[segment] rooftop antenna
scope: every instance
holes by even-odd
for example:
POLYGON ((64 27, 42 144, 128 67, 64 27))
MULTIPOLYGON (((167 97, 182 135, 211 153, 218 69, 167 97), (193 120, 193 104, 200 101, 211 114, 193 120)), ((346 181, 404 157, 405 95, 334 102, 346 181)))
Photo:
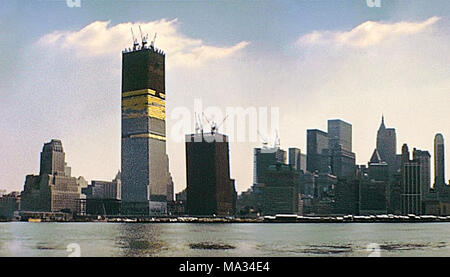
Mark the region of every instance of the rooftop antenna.
POLYGON ((139 44, 137 39, 135 38, 134 33, 132 28, 131 26, 131 30, 133 42, 133 51, 137 50, 139 44))
POLYGON ((156 40, 157 33, 155 33, 153 40, 152 40, 150 45, 152 49, 153 47, 154 49, 154 45, 156 40))
POLYGON ((146 48, 145 45, 146 47, 148 36, 148 35, 147 33, 144 37, 142 34, 141 26, 139 25, 140 34, 141 36, 142 48, 146 48))

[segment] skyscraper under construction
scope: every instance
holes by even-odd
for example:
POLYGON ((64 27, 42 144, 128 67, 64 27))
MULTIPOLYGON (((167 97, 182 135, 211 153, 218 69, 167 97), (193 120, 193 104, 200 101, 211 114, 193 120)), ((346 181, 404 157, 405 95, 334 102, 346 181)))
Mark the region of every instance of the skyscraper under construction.
POLYGON ((170 179, 168 159, 166 152, 165 98, 165 55, 161 50, 154 48, 153 41, 148 47, 145 36, 140 45, 135 39, 133 49, 126 49, 122 54, 122 124, 121 157, 122 207, 121 214, 126 215, 140 216, 155 215, 163 215, 167 213, 167 203, 173 184, 170 179))

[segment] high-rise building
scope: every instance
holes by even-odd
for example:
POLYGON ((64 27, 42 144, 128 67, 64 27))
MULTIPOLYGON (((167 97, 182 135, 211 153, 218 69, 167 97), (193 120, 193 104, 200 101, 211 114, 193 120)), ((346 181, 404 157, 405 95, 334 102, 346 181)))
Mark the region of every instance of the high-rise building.
POLYGON ((382 121, 377 133, 376 147, 378 151, 382 161, 387 163, 391 171, 395 171, 399 166, 397 161, 396 154, 396 130, 393 128, 385 128, 384 117, 383 115, 382 121))
POLYGON ((153 46, 147 47, 144 40, 140 46, 136 41, 133 49, 123 51, 122 56, 122 130, 121 153, 122 209, 122 214, 143 216, 154 215, 162 215, 167 213, 167 195, 172 193, 173 189, 168 191, 168 185, 172 184, 170 180, 168 158, 166 151, 165 92, 165 54, 153 46))
POLYGON ((235 209, 235 187, 234 180, 230 178, 229 151, 228 136, 216 133, 202 133, 186 135, 186 165, 187 187, 187 214, 194 216, 233 216, 235 209))
POLYGON ((341 145, 343 150, 350 152, 352 151, 352 125, 339 119, 328 120, 328 138, 329 144, 328 148, 333 149, 341 145))
POLYGON ((267 182, 264 188, 264 215, 289 214, 300 214, 299 209, 300 195, 298 191, 299 185, 299 172, 289 165, 279 163, 274 165, 270 165, 267 174, 267 182))
POLYGON ((41 153, 40 170, 40 175, 27 175, 23 191, 21 194, 21 211, 34 211, 57 212, 63 211, 70 212, 77 212, 80 198, 80 189, 77 178, 68 176, 65 170, 65 154, 60 140, 53 139, 45 144, 41 153))
POLYGON ((288 155, 289 161, 289 165, 294 166, 292 167, 298 171, 303 170, 305 173, 306 169, 306 155, 302 153, 301 154, 301 150, 297 148, 290 148, 288 149, 289 157, 288 155))
POLYGON ((356 173, 356 162, 355 153, 349 151, 342 148, 342 145, 336 145, 330 152, 330 161, 331 173, 336 176, 343 178, 348 177, 346 178, 354 177, 356 173))
POLYGON ((412 214, 419 215, 422 213, 422 209, 421 174, 421 168, 419 160, 410 160, 410 155, 408 147, 405 143, 402 147, 402 162, 401 166, 402 180, 401 209, 403 214, 412 214))
POLYGON ((329 165, 331 169, 332 174, 338 177, 354 177, 356 173, 355 155, 352 151, 352 125, 339 119, 335 119, 333 120, 328 120, 328 145, 329 165))
POLYGON ((420 166, 420 182, 422 197, 424 200, 424 196, 430 192, 431 186, 431 176, 430 171, 431 173, 430 160, 431 156, 429 152, 427 151, 417 150, 419 149, 414 148, 413 151, 413 160, 418 162, 420 166))
POLYGON ((268 170, 269 166, 277 163, 281 163, 286 164, 287 157, 286 152, 278 147, 279 146, 269 147, 264 146, 261 148, 254 148, 254 155, 253 180, 253 184, 266 184, 266 174, 268 170))
POLYGON ((315 129, 308 129, 307 132, 307 171, 312 172, 316 171, 323 172, 328 172, 328 168, 329 162, 328 157, 328 153, 327 151, 329 142, 327 133, 323 131, 315 129))
POLYGON ((437 134, 435 135, 434 144, 434 169, 435 175, 434 186, 435 190, 441 191, 443 190, 441 189, 445 187, 445 162, 444 157, 445 153, 444 144, 444 139, 442 134, 437 134))

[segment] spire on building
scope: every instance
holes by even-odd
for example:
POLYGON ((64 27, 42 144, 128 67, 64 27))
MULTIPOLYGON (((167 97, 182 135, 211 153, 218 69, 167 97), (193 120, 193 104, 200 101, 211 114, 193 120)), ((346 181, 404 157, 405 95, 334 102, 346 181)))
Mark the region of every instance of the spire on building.
POLYGON ((384 121, 384 115, 382 115, 382 121, 380 126, 379 129, 386 129, 384 121))
POLYGON ((375 149, 371 157, 370 162, 371 163, 379 163, 381 162, 381 158, 377 149, 375 149))

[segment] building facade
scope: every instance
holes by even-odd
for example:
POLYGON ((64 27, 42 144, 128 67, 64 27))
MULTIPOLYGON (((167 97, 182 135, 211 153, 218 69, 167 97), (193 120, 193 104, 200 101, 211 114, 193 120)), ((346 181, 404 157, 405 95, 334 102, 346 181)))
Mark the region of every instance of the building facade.
POLYGON ((328 153, 327 151, 329 143, 328 138, 328 134, 323 131, 315 129, 308 129, 307 132, 307 171, 312 172, 318 171, 321 172, 327 172, 329 163, 328 157, 328 153))
POLYGON ((396 130, 393 128, 386 128, 384 121, 384 115, 382 121, 378 130, 377 134, 376 145, 376 149, 378 150, 381 160, 387 163, 391 171, 395 171, 398 167, 396 156, 396 147, 397 149, 396 140, 396 130))
POLYGON ((69 176, 65 170, 66 166, 65 159, 65 154, 60 140, 53 139, 49 143, 45 143, 41 154, 40 171, 40 175, 27 175, 24 188, 21 194, 21 211, 68 212, 72 213, 76 212, 78 208, 81 190, 77 178, 69 176))
POLYGON ((230 178, 229 155, 228 136, 216 133, 203 133, 186 135, 186 165, 187 187, 187 214, 194 216, 233 216, 235 209, 236 193, 234 180, 230 178))
POLYGON ((264 215, 289 214, 301 214, 299 209, 300 195, 298 192, 299 182, 299 173, 292 166, 279 163, 274 165, 269 166, 269 169, 267 173, 267 182, 264 188, 264 215))
POLYGON ((134 48, 122 52, 122 129, 121 150, 122 214, 127 215, 145 216, 152 215, 163 215, 167 213, 167 204, 168 194, 172 193, 174 189, 168 189, 169 184, 173 186, 170 181, 168 157, 166 152, 165 77, 165 54, 152 46, 147 47, 144 40, 141 45, 135 43, 134 48))

